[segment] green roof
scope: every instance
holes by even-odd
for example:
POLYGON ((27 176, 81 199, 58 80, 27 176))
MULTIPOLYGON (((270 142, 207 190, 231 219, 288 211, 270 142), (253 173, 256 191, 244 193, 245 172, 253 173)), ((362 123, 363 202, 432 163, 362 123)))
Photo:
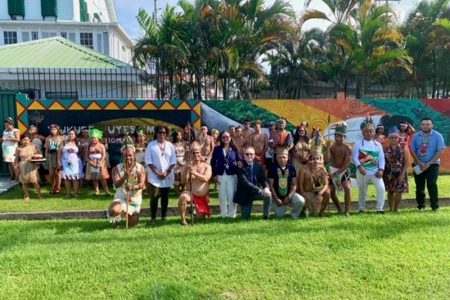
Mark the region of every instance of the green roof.
POLYGON ((61 37, 52 37, 50 38, 9 45, 0 46, 0 68, 91 68, 132 68, 132 66, 83 46, 79 45, 61 37))

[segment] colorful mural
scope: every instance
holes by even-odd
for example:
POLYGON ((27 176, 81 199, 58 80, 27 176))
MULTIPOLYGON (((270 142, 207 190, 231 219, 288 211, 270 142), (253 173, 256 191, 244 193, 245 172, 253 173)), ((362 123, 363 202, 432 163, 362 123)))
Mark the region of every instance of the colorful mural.
MULTIPOLYGON (((205 104, 224 116, 240 123, 249 115, 249 111, 258 111, 257 117, 262 118, 267 115, 271 120, 277 118, 285 118, 292 127, 303 121, 308 121, 310 130, 313 126, 322 128, 325 138, 333 136, 332 124, 343 119, 349 124, 347 141, 351 144, 361 137, 360 126, 362 120, 368 115, 372 116, 376 124, 382 123, 388 132, 396 129, 401 121, 408 121, 418 130, 420 126, 420 120, 424 117, 430 117, 434 120, 435 129, 442 133, 447 147, 442 158, 442 169, 449 173, 450 169, 450 117, 449 113, 450 99, 431 100, 427 99, 349 99, 338 97, 338 99, 315 99, 293 100, 257 100, 250 102, 246 101, 206 101, 205 104), (246 108, 237 110, 232 108, 237 106, 246 108), (244 102, 246 104, 238 104, 244 102)), ((212 128, 215 124, 207 124, 212 128)))
POLYGON ((73 129, 79 134, 83 128, 97 128, 103 132, 104 140, 109 146, 108 152, 113 166, 121 159, 120 148, 125 134, 133 135, 137 127, 143 128, 149 139, 153 138, 155 125, 164 125, 176 130, 182 130, 188 122, 199 128, 201 124, 201 103, 196 100, 180 101, 182 100, 164 101, 130 100, 29 100, 26 95, 18 94, 16 98, 18 127, 21 132, 25 132, 30 124, 35 124, 38 128, 40 133, 46 137, 49 133, 49 125, 54 123, 59 125, 63 134, 73 129))

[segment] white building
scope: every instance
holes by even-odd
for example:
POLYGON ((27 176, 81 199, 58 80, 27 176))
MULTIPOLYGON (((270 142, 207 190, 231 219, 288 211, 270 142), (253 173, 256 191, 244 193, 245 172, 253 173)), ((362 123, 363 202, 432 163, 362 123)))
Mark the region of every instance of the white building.
POLYGON ((0 45, 4 45, 30 41, 51 37, 60 36, 87 47, 106 55, 130 64, 132 56, 133 42, 119 24, 117 18, 113 0, 0 0, 0 45))

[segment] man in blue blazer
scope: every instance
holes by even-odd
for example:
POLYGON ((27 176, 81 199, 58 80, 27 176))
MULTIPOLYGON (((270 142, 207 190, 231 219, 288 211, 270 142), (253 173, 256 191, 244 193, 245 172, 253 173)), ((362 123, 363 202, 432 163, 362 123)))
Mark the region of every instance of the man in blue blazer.
POLYGON ((250 219, 251 215, 252 205, 254 200, 263 200, 263 218, 268 220, 271 200, 271 194, 268 182, 264 174, 262 166, 255 162, 255 151, 253 147, 247 147, 244 152, 244 160, 242 168, 237 168, 237 189, 234 198, 234 202, 241 205, 241 215, 242 219, 250 219))

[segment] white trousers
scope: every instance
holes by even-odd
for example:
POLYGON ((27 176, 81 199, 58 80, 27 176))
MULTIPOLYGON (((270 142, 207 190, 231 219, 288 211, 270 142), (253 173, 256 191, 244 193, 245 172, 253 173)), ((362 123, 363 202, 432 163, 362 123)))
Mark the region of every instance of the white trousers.
POLYGON ((236 189, 237 183, 237 179, 236 175, 226 175, 224 172, 224 175, 218 175, 219 192, 220 208, 222 218, 226 218, 228 216, 235 219, 236 215, 237 205, 233 201, 234 196, 236 189))
MULTIPOLYGON (((291 212, 292 219, 298 219, 299 216, 305 203, 305 199, 299 194, 298 193, 294 193, 290 201, 289 200, 289 204, 293 206, 292 213, 291 212)), ((272 202, 272 209, 274 212, 277 218, 283 218, 287 210, 287 205, 277 206, 276 203, 272 202)))
POLYGON ((356 173, 357 180, 359 188, 359 198, 358 196, 359 204, 359 211, 365 211, 366 201, 368 189, 368 184, 373 183, 375 187, 377 195, 377 199, 376 210, 379 211, 383 211, 385 202, 385 186, 382 178, 378 178, 374 175, 368 175, 362 176, 358 169, 356 173))

